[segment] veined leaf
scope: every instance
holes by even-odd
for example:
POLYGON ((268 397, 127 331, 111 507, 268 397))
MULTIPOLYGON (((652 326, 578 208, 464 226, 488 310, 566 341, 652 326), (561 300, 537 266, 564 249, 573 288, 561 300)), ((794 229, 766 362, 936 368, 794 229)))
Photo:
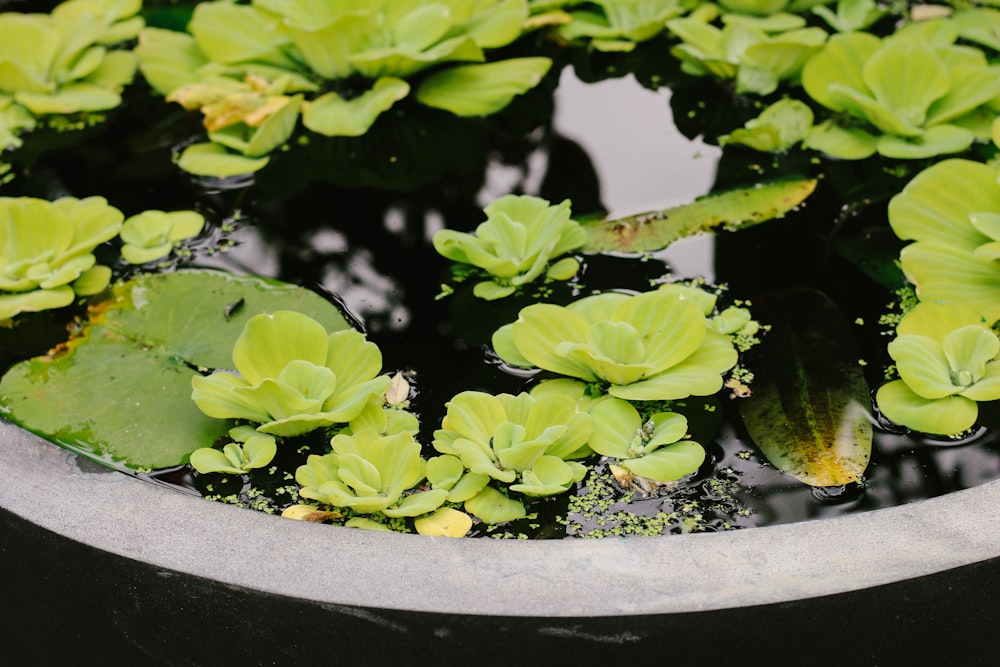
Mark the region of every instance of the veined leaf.
POLYGON ((664 248, 680 238, 721 228, 731 230, 747 227, 782 216, 805 200, 815 189, 816 181, 812 179, 798 179, 762 184, 754 187, 707 195, 692 203, 658 211, 652 211, 614 220, 607 220, 582 224, 590 237, 581 251, 588 253, 613 251, 634 252, 650 252, 664 248))
POLYGON ((249 317, 263 311, 296 310, 320 321, 329 332, 350 327, 337 308, 323 297, 303 288, 255 277, 238 277, 216 271, 183 271, 167 274, 147 275, 113 286, 106 298, 91 307, 90 317, 78 336, 46 355, 19 363, 0 379, 0 409, 9 420, 59 445, 122 471, 181 465, 196 448, 209 447, 233 425, 228 421, 211 418, 201 413, 191 399, 191 378, 199 373, 196 368, 232 368, 232 348, 249 317))
POLYGON ((840 486, 859 480, 869 463, 872 444, 872 426, 868 416, 871 400, 854 345, 850 326, 834 303, 821 292, 807 289, 788 289, 753 299, 754 316, 773 327, 747 359, 748 367, 755 371, 751 396, 738 400, 739 410, 750 437, 776 468, 811 486, 840 486))

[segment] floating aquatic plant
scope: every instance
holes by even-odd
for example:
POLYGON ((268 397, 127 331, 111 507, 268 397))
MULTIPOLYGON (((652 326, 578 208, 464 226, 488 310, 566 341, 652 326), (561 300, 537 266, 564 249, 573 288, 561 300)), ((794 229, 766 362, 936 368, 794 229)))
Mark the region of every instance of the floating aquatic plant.
POLYGON ((577 222, 572 220, 569 200, 554 206, 539 197, 508 195, 496 199, 484 209, 488 219, 477 227, 474 234, 444 229, 435 234, 433 242, 438 253, 453 261, 480 269, 489 279, 475 284, 474 294, 481 299, 494 300, 514 294, 519 288, 544 276, 548 280, 567 280, 576 274, 580 265, 574 257, 552 261, 587 243, 587 234, 577 222))
MULTIPOLYGON (((381 514, 393 518, 420 516, 437 510, 445 501, 447 492, 440 489, 416 489, 425 478, 426 461, 421 457, 421 447, 408 432, 382 437, 369 430, 361 430, 350 435, 338 434, 331 441, 332 452, 324 455, 310 455, 306 463, 297 469, 295 477, 301 488, 298 495, 335 507, 347 509, 359 515, 381 514)), ((353 525, 366 528, 369 523, 357 520, 353 525)))
POLYGON ((200 448, 191 453, 190 464, 200 473, 225 473, 241 475, 251 470, 267 466, 273 459, 277 451, 277 444, 274 436, 261 433, 251 426, 244 425, 235 427, 227 433, 233 442, 224 445, 222 450, 211 448, 200 448))
POLYGON ((308 316, 292 311, 279 311, 272 314, 259 314, 249 320, 233 349, 233 363, 239 375, 219 370, 206 377, 197 376, 192 379, 192 398, 200 409, 209 416, 224 419, 243 419, 257 424, 260 432, 283 436, 299 435, 322 427, 349 422, 360 414, 371 400, 377 400, 392 381, 388 376, 379 376, 382 361, 379 349, 356 330, 343 330, 328 334, 323 326, 308 316))
POLYGON ((805 139, 812 127, 814 116, 812 110, 804 103, 796 99, 784 98, 762 110, 759 116, 747 122, 744 127, 719 137, 719 145, 739 144, 764 152, 785 152, 805 139))
POLYGON ((912 24, 884 39, 868 33, 858 32, 834 35, 824 47, 809 60, 802 70, 802 86, 812 99, 839 115, 815 126, 803 144, 837 158, 862 159, 877 153, 890 158, 915 159, 960 152, 968 148, 976 138, 989 138, 989 127, 995 115, 993 107, 1000 92, 1000 77, 980 50, 955 44, 958 34, 956 27, 945 19, 912 24))
POLYGON ((974 426, 978 417, 979 402, 1000 400, 1000 339, 983 321, 977 309, 963 304, 922 301, 903 317, 897 328, 897 336, 888 346, 891 357, 895 360, 899 378, 879 387, 876 397, 879 408, 886 417, 897 423, 922 432, 946 435, 956 435, 974 426))
POLYGON ((706 316, 706 304, 710 312, 716 297, 697 288, 667 285, 657 290, 636 295, 608 292, 583 298, 564 307, 552 304, 535 304, 522 309, 516 322, 501 327, 493 336, 493 347, 501 359, 516 367, 541 369, 596 384, 611 395, 630 400, 673 400, 695 395, 711 395, 723 387, 722 375, 737 363, 738 353, 729 335, 717 331, 706 316))
POLYGON ((310 0, 256 0, 248 5, 209 1, 197 5, 186 34, 154 28, 143 30, 137 50, 141 70, 152 88, 189 108, 202 109, 212 148, 200 143, 181 154, 180 165, 187 170, 218 177, 257 170, 266 164, 267 154, 289 138, 300 116, 307 129, 330 137, 363 135, 381 114, 412 92, 419 103, 464 116, 488 115, 506 106, 513 97, 535 86, 552 64, 546 57, 524 57, 487 62, 487 50, 508 45, 521 35, 528 12, 527 0, 454 0, 431 4, 413 1, 361 0, 346 5, 310 0))
POLYGON ((632 51, 637 43, 649 40, 663 32, 666 21, 684 14, 699 4, 695 0, 597 0, 593 2, 581 2, 577 0, 532 0, 530 4, 533 14, 538 13, 532 20, 556 24, 555 35, 568 42, 584 41, 593 49, 600 51, 632 51))
POLYGON ((811 11, 822 18, 835 31, 843 33, 865 30, 884 16, 888 14, 888 10, 881 7, 873 0, 837 0, 835 9, 832 10, 824 4, 812 7, 811 11))
POLYGON ((682 71, 695 76, 711 76, 721 79, 734 81, 737 93, 771 94, 783 83, 797 83, 804 64, 826 41, 827 33, 820 28, 806 27, 802 18, 789 15, 786 20, 769 24, 745 19, 728 21, 720 28, 698 17, 677 18, 667 22, 667 28, 682 41, 671 49, 672 55, 680 60, 682 71))
POLYGON ((194 211, 179 211, 167 212, 151 210, 130 217, 124 221, 119 234, 123 242, 121 253, 125 260, 133 264, 142 264, 163 258, 169 254, 179 243, 200 233, 204 227, 204 216, 194 211))
POLYGON ((134 79, 136 57, 128 50, 116 47, 136 37, 143 25, 142 18, 135 16, 141 7, 141 0, 69 0, 54 8, 50 14, 5 12, 0 14, 0 151, 21 145, 20 133, 34 129, 38 122, 54 124, 59 117, 91 115, 91 120, 83 120, 84 125, 121 104, 121 90, 134 79))
POLYGON ((686 438, 688 425, 685 416, 671 412, 656 412, 643 422, 637 409, 627 401, 613 398, 597 403, 589 412, 593 420, 593 434, 589 442, 592 449, 598 453, 614 459, 614 465, 625 470, 630 474, 659 482, 672 481, 697 471, 705 458, 705 451, 699 443, 686 438))
POLYGON ((908 280, 914 284, 921 300, 958 302, 972 305, 991 324, 1000 319, 1000 186, 996 167, 962 159, 949 159, 935 164, 919 173, 889 202, 888 213, 890 225, 898 237, 911 243, 900 252, 901 267, 908 280))
POLYGON ((97 246, 117 236, 122 224, 123 214, 100 197, 80 199, 65 197, 52 202, 29 197, 11 198, 0 196, 0 319, 10 318, 20 313, 58 308, 70 305, 76 297, 92 295, 102 291, 110 282, 111 268, 97 264, 94 251, 97 246))
POLYGON ((490 524, 512 519, 507 512, 523 516, 524 510, 519 501, 499 498, 500 492, 485 485, 491 478, 513 491, 536 497, 562 494, 585 475, 586 467, 575 461, 592 453, 587 444, 592 432, 590 416, 577 410, 573 399, 558 395, 536 398, 527 393, 494 395, 468 390, 449 400, 441 429, 435 431, 433 445, 436 450, 449 457, 437 462, 429 479, 438 488, 447 489, 451 501, 465 500, 465 509, 490 524), (499 501, 503 506, 503 516, 490 509, 499 501), (469 471, 475 477, 465 477, 462 469, 469 471))

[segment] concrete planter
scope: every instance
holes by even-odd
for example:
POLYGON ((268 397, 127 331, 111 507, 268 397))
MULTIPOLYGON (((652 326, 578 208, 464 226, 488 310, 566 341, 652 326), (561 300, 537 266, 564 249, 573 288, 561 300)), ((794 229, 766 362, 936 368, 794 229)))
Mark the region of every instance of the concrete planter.
POLYGON ((834 519, 715 534, 609 540, 500 541, 380 534, 291 521, 193 498, 103 469, 8 425, 0 425, 0 601, 3 611, 0 653, 10 665, 88 664, 195 665, 307 664, 318 659, 338 664, 420 664, 452 659, 475 664, 568 664, 609 660, 694 664, 722 658, 725 664, 914 664, 981 664, 1000 654, 994 635, 1000 604, 1000 482, 909 505, 834 519))

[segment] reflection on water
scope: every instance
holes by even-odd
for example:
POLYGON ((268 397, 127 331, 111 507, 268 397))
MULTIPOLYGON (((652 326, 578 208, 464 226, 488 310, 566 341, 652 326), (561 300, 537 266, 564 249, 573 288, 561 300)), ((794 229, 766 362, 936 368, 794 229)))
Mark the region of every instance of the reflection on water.
MULTIPOLYGON (((247 188, 204 187, 176 171, 165 148, 185 142, 196 127, 175 109, 146 109, 140 96, 125 108, 100 145, 36 155, 2 194, 104 196, 128 214, 150 208, 197 208, 216 224, 234 224, 232 251, 197 257, 200 264, 314 285, 340 296, 383 351, 386 370, 405 369, 416 372, 415 408, 421 416, 426 442, 443 414, 444 402, 461 390, 518 392, 531 380, 485 362, 488 337, 495 328, 514 319, 523 299, 487 304, 460 293, 443 300, 435 299, 446 276, 445 262, 434 252, 429 239, 442 227, 470 230, 483 220, 482 205, 507 192, 537 194, 554 201, 573 199, 575 215, 624 215, 686 203, 716 187, 752 182, 770 165, 744 164, 701 140, 692 114, 683 115, 687 137, 676 129, 670 113, 687 105, 664 89, 648 90, 631 74, 584 84, 566 67, 551 98, 542 85, 497 121, 457 120, 429 109, 402 107, 371 136, 347 140, 316 140, 282 154, 247 188)), ((704 490, 712 477, 735 483, 735 499, 720 511, 751 510, 723 517, 718 525, 751 526, 791 522, 889 506, 946 493, 1000 477, 1000 441, 995 430, 962 444, 940 444, 876 429, 875 450, 864 481, 855 488, 815 491, 767 465, 744 433, 732 405, 726 405, 727 422, 710 448, 711 462, 695 480, 704 490)), ((587 258, 582 277, 588 288, 644 290, 667 275, 729 281, 732 298, 747 298, 779 284, 818 288, 839 302, 849 320, 863 319, 871 324, 857 332, 876 384, 882 366, 886 339, 873 323, 892 296, 829 254, 809 228, 811 221, 832 219, 820 192, 805 212, 734 237, 691 239, 644 258, 605 256, 587 258)), ((566 302, 575 295, 561 287, 552 298, 566 302)), ((807 173, 793 164, 790 172, 807 173)))

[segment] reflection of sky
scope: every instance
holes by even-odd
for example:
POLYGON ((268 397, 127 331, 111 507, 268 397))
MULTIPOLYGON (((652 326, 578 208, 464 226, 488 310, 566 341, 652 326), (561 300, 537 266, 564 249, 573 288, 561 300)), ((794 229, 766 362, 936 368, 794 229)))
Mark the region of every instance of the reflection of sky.
MULTIPOLYGON (((653 91, 640 86, 632 76, 589 84, 581 83, 569 68, 563 72, 556 94, 555 129, 561 134, 579 143, 592 158, 600 180, 602 200, 612 218, 688 203, 709 191, 714 181, 721 149, 684 137, 674 125, 669 104, 670 93, 668 89, 653 91)), ((681 241, 655 256, 669 262, 677 276, 702 275, 712 280, 712 244, 706 237, 681 241)))

